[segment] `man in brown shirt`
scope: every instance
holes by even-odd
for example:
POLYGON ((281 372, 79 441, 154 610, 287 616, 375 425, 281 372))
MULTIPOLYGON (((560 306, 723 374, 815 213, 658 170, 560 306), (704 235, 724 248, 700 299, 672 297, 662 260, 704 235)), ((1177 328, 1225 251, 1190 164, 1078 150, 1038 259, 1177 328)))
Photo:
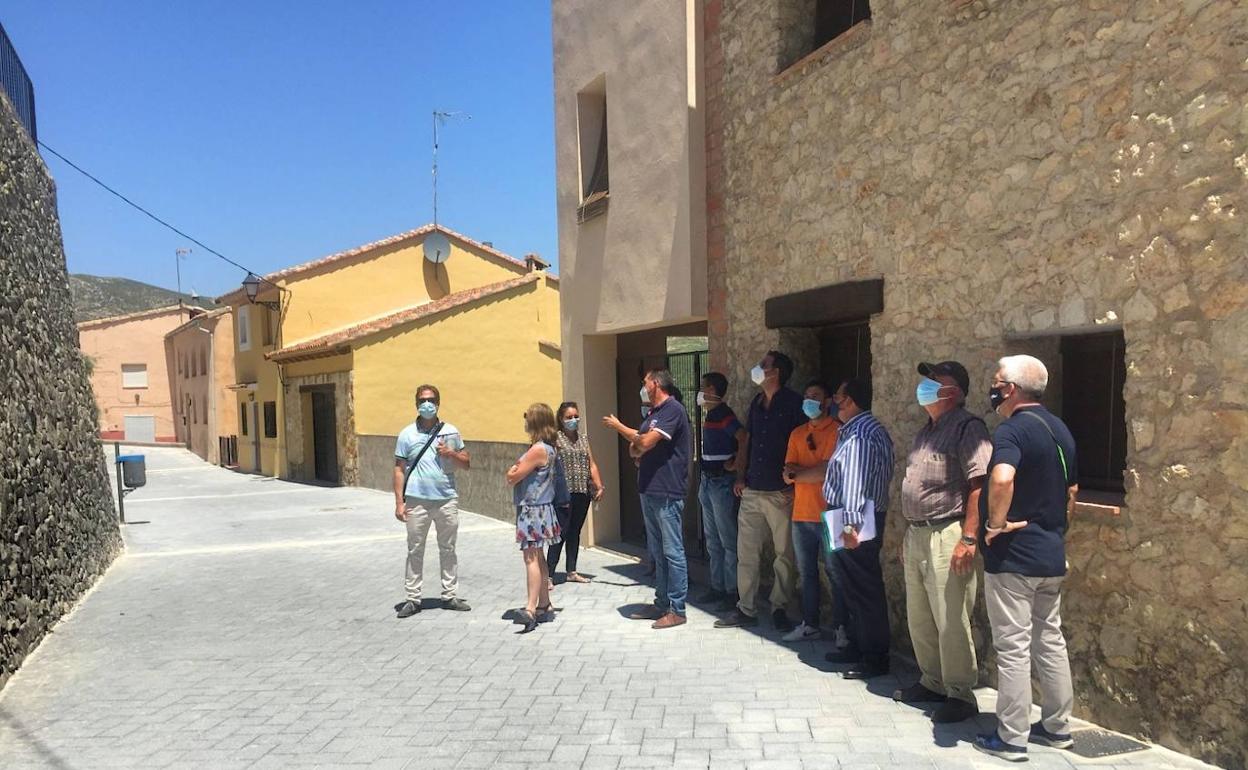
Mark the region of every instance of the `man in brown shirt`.
POLYGON ((979 518, 979 499, 993 448, 985 423, 963 408, 970 384, 966 369, 954 360, 936 364, 920 363, 917 370, 922 377, 915 396, 930 418, 913 440, 902 488, 902 511, 908 525, 903 545, 908 627, 922 675, 918 683, 893 693, 896 700, 909 703, 939 702, 932 715, 933 722, 959 722, 979 713, 973 692, 977 671, 975 651, 969 630, 976 590, 975 556, 979 518))

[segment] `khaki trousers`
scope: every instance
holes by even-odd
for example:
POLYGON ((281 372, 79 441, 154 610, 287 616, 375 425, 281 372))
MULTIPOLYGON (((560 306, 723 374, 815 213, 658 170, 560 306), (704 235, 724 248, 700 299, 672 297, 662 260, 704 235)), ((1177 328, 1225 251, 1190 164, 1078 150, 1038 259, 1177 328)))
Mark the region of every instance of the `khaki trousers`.
POLYGON ((1030 730, 1033 668, 1041 696, 1041 724, 1051 733, 1068 734, 1073 704, 1073 689, 1065 639, 1061 630, 1060 609, 1060 589, 1063 577, 1029 577, 1013 573, 985 574, 986 606, 998 659, 998 692, 997 699, 998 735, 1004 741, 1015 746, 1026 746, 1030 730))
POLYGON ((405 497, 406 503, 410 510, 406 524, 408 549, 405 574, 405 588, 407 600, 419 603, 422 595, 424 555, 427 537, 431 524, 435 527, 440 559, 442 590, 441 598, 445 600, 456 597, 457 585, 457 566, 456 545, 458 525, 458 499, 436 501, 405 497))
POLYGON ((907 621, 916 659, 922 673, 920 683, 929 690, 971 703, 977 702, 972 691, 977 679, 977 661, 971 633, 971 617, 976 594, 977 577, 975 569, 965 575, 956 575, 950 569, 950 560, 962 533, 962 520, 955 520, 933 527, 908 526, 903 543, 907 621))
POLYGON ((760 581, 761 554, 766 540, 770 538, 775 554, 773 564, 774 580, 770 596, 772 609, 787 609, 794 594, 796 575, 791 527, 792 495, 790 491, 760 491, 747 488, 742 494, 738 518, 738 560, 737 581, 739 597, 738 610, 747 615, 757 618, 757 597, 760 581))

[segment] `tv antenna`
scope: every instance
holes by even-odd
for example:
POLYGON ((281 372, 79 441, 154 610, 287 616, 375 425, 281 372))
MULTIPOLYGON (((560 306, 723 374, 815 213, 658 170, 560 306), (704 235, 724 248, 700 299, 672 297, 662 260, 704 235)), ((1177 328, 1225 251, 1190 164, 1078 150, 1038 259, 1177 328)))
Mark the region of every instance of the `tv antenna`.
POLYGON ((445 111, 433 110, 433 122, 432 187, 433 197, 433 224, 438 224, 438 202, 437 193, 438 171, 438 132, 439 126, 452 118, 471 120, 471 115, 460 111, 445 111))
POLYGON ((182 304, 182 293, 180 275, 180 263, 192 252, 192 248, 177 248, 175 251, 175 263, 177 286, 177 292, 179 296, 179 304, 182 304))

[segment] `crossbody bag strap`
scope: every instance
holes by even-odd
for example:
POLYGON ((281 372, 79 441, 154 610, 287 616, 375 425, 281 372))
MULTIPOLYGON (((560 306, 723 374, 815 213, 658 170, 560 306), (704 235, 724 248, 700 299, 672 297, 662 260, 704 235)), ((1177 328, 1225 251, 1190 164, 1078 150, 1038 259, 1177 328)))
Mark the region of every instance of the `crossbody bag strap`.
POLYGON ((444 422, 440 421, 433 428, 432 434, 426 443, 422 447, 410 464, 405 474, 403 488, 405 494, 408 480, 421 459, 435 440, 439 437, 440 431, 444 425, 444 422))
POLYGON ((1063 472, 1063 481, 1069 485, 1069 477, 1067 465, 1063 450, 1053 430, 1043 418, 1038 415, 1028 411, 1022 411, 1022 415, 1030 417, 1039 422, 1049 434, 1053 441, 1056 449, 1060 465, 1063 472))

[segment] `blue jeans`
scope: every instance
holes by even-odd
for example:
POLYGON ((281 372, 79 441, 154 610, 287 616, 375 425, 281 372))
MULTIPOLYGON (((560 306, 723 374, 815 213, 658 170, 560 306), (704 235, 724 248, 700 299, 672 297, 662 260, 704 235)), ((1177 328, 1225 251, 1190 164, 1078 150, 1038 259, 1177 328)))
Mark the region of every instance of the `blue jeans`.
POLYGON ((821 594, 820 572, 822 567, 823 548, 823 532, 827 527, 821 522, 792 521, 792 525, 795 559, 800 576, 800 584, 802 621, 808 626, 818 629, 821 594))
POLYGON ((826 525, 821 522, 796 522, 792 523, 796 563, 801 577, 802 611, 803 621, 813 627, 818 627, 821 589, 818 570, 823 569, 828 576, 832 591, 832 611, 831 624, 833 628, 848 626, 848 616, 843 577, 832 557, 826 552, 823 538, 826 525))
POLYGON ((734 477, 731 473, 717 476, 701 475, 698 497, 701 506, 703 527, 710 565, 710 582, 713 590, 731 594, 737 591, 737 499, 732 490, 734 477))
POLYGON ((684 500, 646 494, 641 494, 640 499, 646 531, 648 549, 655 568, 656 607, 682 616, 686 614, 685 604, 688 588, 688 572, 683 542, 682 519, 684 500))

